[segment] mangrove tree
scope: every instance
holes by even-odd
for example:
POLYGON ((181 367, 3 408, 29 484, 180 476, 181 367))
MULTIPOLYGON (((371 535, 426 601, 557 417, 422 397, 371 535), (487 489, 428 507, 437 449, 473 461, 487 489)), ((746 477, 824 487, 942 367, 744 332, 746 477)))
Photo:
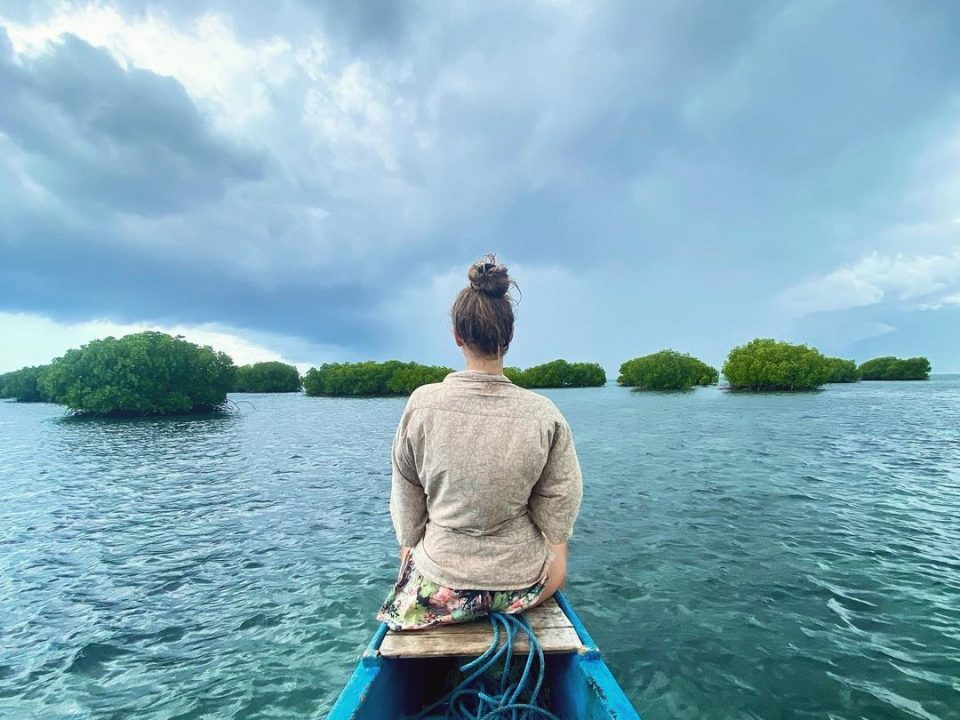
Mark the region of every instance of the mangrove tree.
POLYGON ((508 367, 504 369, 504 374, 515 384, 521 387, 533 389, 587 387, 603 386, 606 382, 606 375, 604 369, 597 363, 578 362, 572 363, 562 359, 553 361, 522 370, 514 367, 508 367))
POLYGON ((931 369, 931 365, 928 359, 924 357, 917 357, 904 359, 888 356, 869 360, 860 365, 859 369, 863 380, 928 380, 931 369))
POLYGON ((27 367, 0 375, 0 398, 7 399, 13 399, 19 402, 51 402, 51 398, 41 386, 41 381, 50 367, 49 365, 27 367))
POLYGON ((41 380, 41 386, 53 400, 81 414, 121 416, 169 415, 218 411, 225 405, 227 392, 234 386, 236 369, 230 357, 207 346, 202 347, 165 333, 148 331, 117 338, 111 337, 93 341, 77 349, 72 349, 53 362, 41 380))
POLYGON ((621 365, 618 380, 619 385, 634 387, 643 390, 677 390, 716 384, 719 379, 718 371, 695 357, 669 349, 665 349, 655 353, 626 361, 621 365))
POLYGON ((815 389, 826 383, 829 375, 826 359, 817 349, 804 345, 792 344, 771 339, 756 339, 746 344, 733 348, 730 352, 722 370, 732 390, 773 391, 794 391, 815 389))
POLYGON ((861 378, 860 372, 854 360, 850 360, 834 357, 825 357, 824 360, 827 374, 825 383, 853 383, 858 382, 861 378))
POLYGON ((330 395, 335 396, 363 396, 406 395, 422 385, 442 381, 445 376, 452 372, 450 368, 392 361, 382 362, 367 361, 350 363, 326 363, 317 368, 310 368, 303 379, 303 387, 306 394, 312 396, 330 395))
POLYGON ((237 367, 235 391, 242 393, 279 393, 298 392, 301 388, 301 380, 299 372, 295 366, 276 361, 267 361, 237 367))

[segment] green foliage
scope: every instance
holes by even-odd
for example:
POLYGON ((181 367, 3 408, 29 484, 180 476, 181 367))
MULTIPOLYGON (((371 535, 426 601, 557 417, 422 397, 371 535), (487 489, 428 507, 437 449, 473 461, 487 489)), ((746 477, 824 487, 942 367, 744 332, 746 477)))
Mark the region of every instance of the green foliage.
POLYGON ((688 354, 683 354, 673 350, 666 349, 661 351, 624 362, 621 366, 618 381, 620 385, 636 387, 643 390, 674 390, 716 384, 719 379, 718 371, 700 360, 688 354))
POLYGON ((815 348, 767 339, 755 339, 748 344, 732 348, 723 367, 723 373, 732 389, 771 391, 795 391, 816 389, 828 381, 827 359, 815 348))
POLYGON ((824 360, 826 366, 827 374, 826 383, 850 383, 859 382, 861 378, 860 372, 854 360, 846 360, 841 358, 831 357, 826 357, 824 360))
POLYGON ((928 380, 931 369, 931 365, 928 359, 924 357, 918 357, 903 359, 888 356, 877 358, 865 362, 859 367, 863 380, 928 380))
POLYGON ((516 385, 523 387, 527 387, 524 383, 523 370, 516 367, 505 367, 503 371, 504 375, 516 385))
POLYGON ((512 367, 504 368, 504 374, 516 385, 526 388, 551 388, 592 387, 601 386, 606 383, 606 373, 598 363, 570 363, 561 359, 546 363, 531 367, 525 370, 512 367))
POLYGON ((270 361, 241 366, 237 369, 235 391, 243 393, 274 393, 297 392, 301 389, 301 379, 297 368, 291 365, 275 361, 270 361))
POLYGON ((0 375, 0 398, 11 398, 21 402, 51 402, 51 399, 40 384, 50 365, 27 367, 0 375))
POLYGON ((326 363, 319 368, 311 368, 303 378, 303 386, 306 394, 312 396, 326 395, 352 396, 403 395, 412 393, 418 386, 442 381, 445 376, 453 371, 449 368, 391 361, 380 363, 368 361, 353 363, 326 363))
POLYGON ((54 401, 66 405, 78 413, 111 416, 167 415, 206 412, 222 409, 226 401, 226 394, 234 386, 236 369, 230 357, 207 346, 202 347, 160 332, 143 332, 119 338, 108 337, 71 350, 53 363, 41 381, 41 386, 54 401))

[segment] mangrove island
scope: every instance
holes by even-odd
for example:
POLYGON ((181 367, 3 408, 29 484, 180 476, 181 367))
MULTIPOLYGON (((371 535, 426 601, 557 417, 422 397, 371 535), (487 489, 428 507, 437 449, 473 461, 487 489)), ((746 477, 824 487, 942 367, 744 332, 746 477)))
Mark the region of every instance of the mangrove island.
POLYGON ((594 387, 606 385, 606 375, 604 369, 597 363, 579 362, 571 363, 561 359, 528 368, 524 370, 514 367, 504 367, 504 374, 515 384, 521 387, 531 389, 594 387))
POLYGON ((0 399, 12 399, 18 402, 54 402, 40 383, 51 365, 41 365, 21 368, 23 369, 0 374, 0 399))
MULTIPOLYGON (((225 408, 228 393, 293 393, 303 389, 308 396, 370 397, 408 395, 422 385, 441 382, 453 369, 395 360, 327 363, 310 369, 302 379, 295 366, 274 360, 236 367, 228 355, 161 332, 148 331, 117 338, 107 337, 70 350, 49 364, 27 367, 0 375, 0 398, 26 402, 51 402, 65 405, 76 414, 126 417, 214 412, 225 408)), ((774 391, 810 391, 829 383, 854 383, 863 380, 927 380, 932 366, 927 358, 878 357, 857 366, 854 360, 824 356, 817 348, 759 337, 730 351, 721 371, 731 390, 774 391)), ((669 348, 621 363, 617 384, 641 390, 681 390, 717 384, 721 373, 698 358, 669 348)), ((523 369, 507 366, 503 372, 515 385, 531 389, 596 387, 606 385, 606 373, 599 363, 572 362, 560 359, 523 369)))
POLYGON ((78 414, 124 417, 214 412, 223 409, 228 391, 234 386, 236 369, 230 356, 206 346, 202 347, 165 333, 148 331, 117 338, 107 337, 70 350, 48 366, 40 381, 40 387, 53 401, 66 406, 78 414))
POLYGON ((826 373, 825 383, 852 383, 859 382, 861 375, 855 361, 834 357, 824 357, 826 373))
POLYGON ((720 378, 717 370, 691 355, 681 353, 671 349, 666 349, 655 353, 629 360, 621 364, 618 384, 642 390, 683 390, 698 386, 706 386, 716 384, 720 378))
POLYGON ((317 368, 310 368, 303 379, 304 393, 310 396, 376 396, 407 395, 422 385, 441 381, 454 370, 440 366, 427 366, 412 362, 389 361, 383 362, 365 361, 367 362, 327 363, 317 368))
POLYGON ((767 338, 758 338, 746 344, 732 348, 722 370, 731 390, 774 391, 795 391, 816 389, 826 383, 829 376, 827 358, 816 349, 803 344, 792 344, 767 338))
POLYGON ((888 356, 869 360, 860 365, 859 370, 863 380, 928 380, 931 369, 931 365, 928 359, 924 357, 917 357, 904 359, 888 356))
POLYGON ((268 361, 241 366, 237 368, 235 385, 232 391, 240 393, 284 393, 299 392, 302 384, 299 372, 295 366, 276 361, 268 361))

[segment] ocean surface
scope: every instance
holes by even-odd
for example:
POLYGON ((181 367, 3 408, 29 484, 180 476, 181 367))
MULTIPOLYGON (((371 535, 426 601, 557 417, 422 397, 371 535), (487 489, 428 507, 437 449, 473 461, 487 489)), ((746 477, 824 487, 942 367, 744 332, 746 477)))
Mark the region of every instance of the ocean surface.
MULTIPOLYGON (((546 392, 567 416, 573 430, 585 477, 585 500, 572 545, 569 595, 621 684, 646 720, 677 718, 960 719, 960 376, 938 376, 925 383, 861 383, 802 394, 732 394, 711 388, 682 393, 639 393, 617 387, 546 392)), ((388 516, 389 446, 404 400, 237 395, 235 411, 220 418, 108 421, 70 419, 55 405, 0 404, 0 718, 62 719, 314 718, 328 711, 375 626, 373 616, 396 573, 396 548, 388 516)))

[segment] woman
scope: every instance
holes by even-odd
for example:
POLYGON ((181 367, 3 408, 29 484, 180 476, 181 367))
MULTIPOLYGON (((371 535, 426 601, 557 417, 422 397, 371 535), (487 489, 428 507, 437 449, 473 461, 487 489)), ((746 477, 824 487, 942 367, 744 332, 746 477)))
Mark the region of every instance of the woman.
POLYGON ((514 336, 514 314, 507 269, 491 256, 468 269, 469 285, 459 292, 452 309, 454 340, 463 353, 467 369, 447 376, 443 382, 420 387, 411 395, 398 427, 392 450, 391 515, 401 548, 401 571, 397 582, 377 616, 394 629, 418 629, 446 623, 468 621, 492 611, 520 612, 548 599, 563 585, 566 577, 567 545, 583 494, 581 473, 568 424, 551 400, 514 385, 503 373, 503 358, 514 336))

